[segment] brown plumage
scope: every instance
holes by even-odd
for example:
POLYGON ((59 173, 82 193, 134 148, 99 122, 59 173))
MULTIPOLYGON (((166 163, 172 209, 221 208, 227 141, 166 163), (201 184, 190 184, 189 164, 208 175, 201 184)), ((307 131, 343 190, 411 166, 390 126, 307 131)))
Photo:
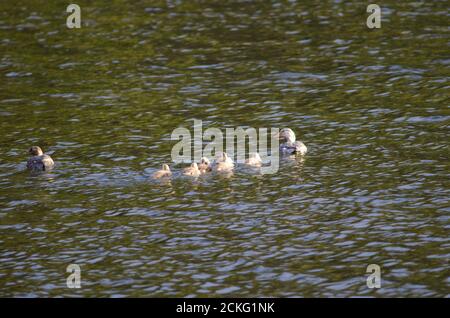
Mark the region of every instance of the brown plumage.
POLYGON ((36 171, 46 171, 52 169, 54 166, 54 162, 52 158, 48 155, 44 154, 42 150, 39 146, 32 146, 28 151, 31 156, 28 160, 27 163, 27 167, 29 170, 36 171))

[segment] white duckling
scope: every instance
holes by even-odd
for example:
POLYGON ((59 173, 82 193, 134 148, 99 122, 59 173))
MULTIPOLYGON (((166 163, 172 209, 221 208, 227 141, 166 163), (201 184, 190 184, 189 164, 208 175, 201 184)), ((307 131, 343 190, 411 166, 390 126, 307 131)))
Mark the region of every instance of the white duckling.
POLYGON ((44 154, 42 150, 39 146, 33 146, 29 149, 29 153, 32 157, 29 158, 27 162, 27 168, 33 171, 46 171, 52 169, 54 166, 54 162, 52 158, 48 155, 44 154))
POLYGON ((197 162, 196 164, 195 162, 190 165, 192 166, 183 169, 183 174, 187 176, 189 176, 198 177, 201 173, 198 167, 197 162))
POLYGON ((228 157, 227 153, 224 152, 220 154, 219 155, 214 166, 214 170, 218 172, 228 172, 232 170, 233 170, 234 166, 233 160, 232 159, 228 157))
POLYGON ((261 167, 262 163, 262 160, 259 154, 260 153, 251 153, 249 157, 245 162, 245 164, 250 166, 257 167, 261 167))
POLYGON ((210 161, 209 160, 207 157, 203 157, 202 156, 201 161, 198 165, 198 169, 200 170, 201 174, 204 174, 211 171, 212 170, 210 161))
POLYGON ((284 128, 282 129, 281 129, 278 135, 281 142, 280 147, 280 152, 283 154, 296 154, 305 155, 307 152, 307 148, 304 144, 303 142, 296 140, 296 137, 294 132, 289 128, 284 128))
POLYGON ((169 177, 173 174, 172 173, 168 165, 167 164, 163 164, 162 167, 162 169, 157 171, 153 174, 153 178, 156 179, 164 178, 169 177))

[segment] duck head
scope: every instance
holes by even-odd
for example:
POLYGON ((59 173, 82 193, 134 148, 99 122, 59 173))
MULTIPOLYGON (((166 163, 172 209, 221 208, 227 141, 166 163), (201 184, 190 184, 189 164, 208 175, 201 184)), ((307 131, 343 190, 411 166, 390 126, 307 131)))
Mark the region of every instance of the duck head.
POLYGON ((206 157, 202 157, 201 160, 201 164, 204 164, 209 166, 210 164, 210 160, 206 157))
POLYGON ((31 156, 39 156, 43 155, 43 153, 42 149, 38 146, 33 146, 28 150, 30 151, 28 151, 31 156))
POLYGON ((285 142, 292 143, 296 141, 296 137, 294 132, 289 128, 285 128, 281 129, 278 135, 280 141, 285 142))

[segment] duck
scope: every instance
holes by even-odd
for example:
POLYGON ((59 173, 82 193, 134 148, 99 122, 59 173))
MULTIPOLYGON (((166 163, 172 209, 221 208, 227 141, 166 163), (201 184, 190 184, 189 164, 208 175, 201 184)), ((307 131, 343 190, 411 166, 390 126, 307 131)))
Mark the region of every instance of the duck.
POLYGON ((262 160, 259 154, 260 153, 251 153, 249 157, 245 162, 246 165, 256 167, 261 167, 262 163, 262 160))
POLYGON ((281 142, 280 147, 280 152, 283 154, 298 154, 304 156, 307 152, 307 148, 304 143, 298 140, 296 140, 296 136, 292 129, 288 128, 284 128, 282 129, 281 129, 278 135, 281 142))
POLYGON ((219 155, 214 166, 214 170, 218 172, 228 172, 232 170, 233 170, 234 166, 233 160, 230 158, 228 156, 226 152, 224 152, 220 154, 219 155))
POLYGON ((191 164, 190 167, 184 168, 183 173, 184 175, 189 176, 198 177, 201 173, 198 167, 197 162, 196 164, 195 162, 191 164))
POLYGON ((43 150, 38 146, 32 146, 28 151, 31 156, 28 160, 27 163, 27 167, 29 170, 36 171, 47 171, 53 168, 54 166, 54 162, 52 158, 48 155, 44 154, 43 150))
POLYGON ((163 164, 162 167, 162 169, 157 171, 153 174, 153 178, 155 179, 166 178, 164 177, 169 177, 173 174, 172 173, 168 165, 167 164, 163 164))
POLYGON ((198 169, 200 170, 201 174, 204 174, 211 171, 212 170, 210 162, 208 158, 206 157, 202 157, 200 163, 198 165, 198 169))

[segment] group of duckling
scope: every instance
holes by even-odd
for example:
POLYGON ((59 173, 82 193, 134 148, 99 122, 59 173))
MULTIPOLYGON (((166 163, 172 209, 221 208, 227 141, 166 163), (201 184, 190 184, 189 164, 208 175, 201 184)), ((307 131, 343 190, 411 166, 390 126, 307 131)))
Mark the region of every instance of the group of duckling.
MULTIPOLYGON (((188 176, 197 177, 203 174, 214 171, 219 172, 231 172, 234 168, 234 161, 224 152, 219 154, 218 158, 212 164, 207 157, 202 157, 200 162, 198 164, 194 162, 190 166, 183 169, 183 175, 188 176)), ((280 152, 283 154, 292 155, 294 154, 305 155, 307 151, 307 147, 302 142, 297 140, 294 132, 289 128, 282 128, 278 134, 280 141, 280 152)), ((34 171, 46 171, 52 169, 54 166, 54 160, 48 155, 43 153, 42 149, 38 146, 34 146, 29 149, 29 153, 31 156, 27 162, 27 168, 34 171)), ((245 161, 245 165, 252 167, 261 167, 262 163, 261 156, 257 153, 252 153, 249 158, 245 161)), ((161 170, 157 171, 153 174, 153 179, 158 179, 170 177, 172 173, 169 166, 167 164, 163 164, 161 170)))
MULTIPOLYGON (((218 157, 212 165, 211 161, 206 157, 202 157, 199 164, 194 162, 190 166, 183 169, 183 175, 188 176, 197 177, 201 175, 206 174, 213 171, 220 172, 231 172, 234 168, 234 163, 232 159, 226 154, 228 153, 222 152, 218 157)), ((153 179, 159 179, 172 176, 172 172, 167 164, 163 164, 161 170, 157 171, 153 174, 153 179)), ((249 159, 246 160, 246 165, 254 167, 259 167, 262 165, 262 161, 258 153, 251 154, 249 159)))

